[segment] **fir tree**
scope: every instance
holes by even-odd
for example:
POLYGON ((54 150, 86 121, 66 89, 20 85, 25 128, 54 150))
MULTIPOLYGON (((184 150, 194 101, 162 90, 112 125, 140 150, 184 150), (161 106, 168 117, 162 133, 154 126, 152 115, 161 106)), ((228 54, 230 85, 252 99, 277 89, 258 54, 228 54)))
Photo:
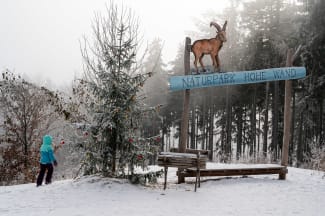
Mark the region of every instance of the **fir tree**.
POLYGON ((84 162, 85 174, 91 174, 100 172, 104 175, 109 175, 124 174, 125 167, 129 167, 132 172, 135 165, 143 161, 146 155, 150 151, 145 147, 149 140, 144 140, 139 137, 137 131, 139 125, 139 121, 145 112, 150 112, 149 109, 143 111, 141 102, 138 93, 151 73, 141 74, 137 63, 138 43, 138 22, 131 10, 123 8, 119 9, 113 2, 107 8, 107 17, 97 13, 93 22, 92 28, 94 37, 92 46, 87 38, 84 39, 84 45, 81 50, 84 61, 85 71, 85 77, 81 80, 78 93, 82 95, 91 117, 91 125, 89 143, 86 148, 86 159, 84 162))

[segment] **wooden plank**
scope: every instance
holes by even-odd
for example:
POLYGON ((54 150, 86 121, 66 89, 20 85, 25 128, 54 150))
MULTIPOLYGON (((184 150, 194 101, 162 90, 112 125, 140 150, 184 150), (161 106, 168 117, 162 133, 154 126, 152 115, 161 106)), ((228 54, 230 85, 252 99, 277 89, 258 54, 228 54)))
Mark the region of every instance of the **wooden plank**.
POLYGON ((174 157, 189 158, 196 158, 196 154, 189 153, 185 153, 171 152, 161 152, 160 151, 159 156, 170 157, 174 157))
POLYGON ((158 156, 158 164, 159 166, 170 167, 186 168, 197 167, 199 164, 200 169, 205 169, 206 167, 207 157, 201 157, 197 158, 197 155, 193 154, 185 153, 179 153, 165 152, 161 152, 158 156))
MULTIPOLYGON (((281 165, 286 166, 288 165, 289 143, 290 141, 291 131, 291 113, 292 107, 291 109, 292 89, 292 81, 290 80, 286 80, 285 83, 285 91, 284 112, 284 126, 283 133, 282 156, 281 165)), ((293 62, 293 50, 291 49, 290 48, 287 52, 286 66, 292 66, 293 62)), ((286 174, 284 173, 279 175, 279 179, 284 180, 286 179, 286 174)))
MULTIPOLYGON (((182 168, 187 168, 196 167, 197 165, 197 163, 196 162, 190 163, 185 163, 170 161, 166 162, 162 162, 158 161, 158 165, 161 166, 173 167, 182 168)), ((206 166, 205 162, 200 162, 199 164, 200 168, 205 169, 206 167, 206 166)))
MULTIPOLYGON (((195 154, 195 155, 200 152, 200 157, 204 156, 208 156, 211 152, 210 150, 206 150, 192 149, 186 148, 185 151, 185 153, 195 154)), ((178 148, 170 148, 170 152, 179 152, 178 148)))
MULTIPOLYGON (((185 153, 185 151, 187 143, 188 130, 189 112, 190 95, 190 91, 189 89, 185 89, 183 99, 184 97, 183 104, 183 108, 181 124, 180 139, 179 148, 179 152, 181 153, 185 153)), ((190 73, 190 55, 191 39, 187 36, 185 40, 184 59, 184 74, 187 75, 190 73)), ((185 180, 182 176, 178 177, 178 183, 183 183, 186 181, 185 180)))
POLYGON ((200 88, 216 86, 234 85, 241 84, 258 83, 272 81, 297 79, 302 78, 306 76, 306 69, 303 67, 285 67, 281 68, 276 68, 259 70, 249 71, 229 72, 223 73, 203 74, 193 75, 177 76, 173 76, 169 78, 169 82, 170 90, 174 91, 188 89, 200 88))
MULTIPOLYGON (((278 174, 287 173, 287 169, 283 166, 278 166, 280 167, 275 167, 255 168, 244 168, 238 169, 234 168, 228 169, 201 169, 200 172, 200 176, 232 176, 253 175, 259 175, 274 174, 278 174)), ((188 168, 188 169, 181 173, 182 176, 187 177, 196 177, 196 169, 194 168, 188 168)))

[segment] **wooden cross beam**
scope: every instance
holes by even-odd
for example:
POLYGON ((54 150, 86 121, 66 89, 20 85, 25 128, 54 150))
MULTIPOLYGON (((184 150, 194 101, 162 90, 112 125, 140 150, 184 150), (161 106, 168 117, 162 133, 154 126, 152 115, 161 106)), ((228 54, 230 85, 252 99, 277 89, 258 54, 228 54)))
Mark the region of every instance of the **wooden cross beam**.
POLYGON ((201 74, 196 75, 174 76, 170 77, 169 84, 170 90, 174 91, 188 89, 200 88, 216 86, 234 85, 241 84, 259 83, 263 82, 283 80, 289 80, 302 78, 306 76, 306 69, 303 67, 284 67, 280 68, 275 68, 259 70, 248 71, 230 72, 223 73, 201 74))

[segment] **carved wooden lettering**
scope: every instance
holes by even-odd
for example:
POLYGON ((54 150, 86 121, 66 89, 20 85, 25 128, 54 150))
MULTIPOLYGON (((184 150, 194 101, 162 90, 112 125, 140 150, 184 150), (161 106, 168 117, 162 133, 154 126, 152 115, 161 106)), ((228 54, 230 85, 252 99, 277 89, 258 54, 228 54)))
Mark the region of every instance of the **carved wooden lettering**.
POLYGON ((277 68, 258 70, 250 71, 228 72, 224 73, 202 74, 195 75, 177 76, 172 76, 169 80, 170 90, 174 91, 188 89, 209 87, 216 86, 243 84, 256 83, 281 80, 297 79, 302 78, 306 76, 306 69, 303 67, 287 67, 285 68, 277 68))

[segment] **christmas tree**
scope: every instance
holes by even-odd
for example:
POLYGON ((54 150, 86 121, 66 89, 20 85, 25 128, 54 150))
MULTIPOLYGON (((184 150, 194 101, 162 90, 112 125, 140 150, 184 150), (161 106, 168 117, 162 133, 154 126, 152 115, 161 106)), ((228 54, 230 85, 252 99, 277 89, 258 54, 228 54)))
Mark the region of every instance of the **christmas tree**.
POLYGON ((143 86, 146 79, 151 76, 151 73, 140 73, 137 57, 139 43, 138 40, 138 21, 130 10, 124 8, 120 9, 112 2, 107 8, 107 17, 97 14, 93 22, 92 28, 94 37, 91 44, 88 38, 84 38, 82 49, 82 53, 84 64, 85 76, 80 82, 75 92, 81 100, 82 104, 86 105, 90 119, 88 143, 85 147, 85 159, 83 165, 85 174, 101 173, 106 176, 124 175, 127 167, 133 174, 135 166, 143 162, 148 154, 155 149, 148 147, 153 143, 148 139, 143 139, 139 137, 138 128, 142 116, 155 109, 143 110, 142 102, 139 92, 143 86))

